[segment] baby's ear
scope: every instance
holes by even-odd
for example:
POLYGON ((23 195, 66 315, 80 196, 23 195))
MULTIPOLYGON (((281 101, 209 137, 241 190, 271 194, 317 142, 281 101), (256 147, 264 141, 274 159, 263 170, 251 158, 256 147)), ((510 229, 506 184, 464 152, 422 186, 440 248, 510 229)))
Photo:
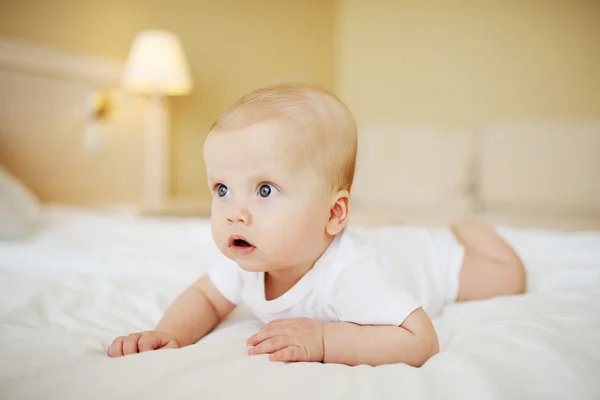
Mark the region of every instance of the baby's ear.
POLYGON ((349 197, 349 192, 346 190, 341 190, 334 196, 332 205, 330 208, 330 217, 326 227, 326 231, 329 235, 334 236, 340 233, 344 229, 347 224, 350 210, 349 197))

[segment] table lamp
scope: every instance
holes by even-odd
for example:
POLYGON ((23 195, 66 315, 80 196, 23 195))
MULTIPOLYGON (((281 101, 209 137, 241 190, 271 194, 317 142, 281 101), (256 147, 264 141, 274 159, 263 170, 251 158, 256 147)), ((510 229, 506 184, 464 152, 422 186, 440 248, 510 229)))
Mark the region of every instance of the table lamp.
POLYGON ((147 130, 145 136, 145 163, 144 167, 145 185, 145 202, 149 205, 162 205, 169 195, 169 109, 163 96, 184 95, 190 93, 193 86, 184 52, 179 39, 175 34, 164 30, 146 30, 137 34, 132 44, 125 66, 122 81, 124 89, 134 93, 149 95, 151 102, 151 107, 147 130))

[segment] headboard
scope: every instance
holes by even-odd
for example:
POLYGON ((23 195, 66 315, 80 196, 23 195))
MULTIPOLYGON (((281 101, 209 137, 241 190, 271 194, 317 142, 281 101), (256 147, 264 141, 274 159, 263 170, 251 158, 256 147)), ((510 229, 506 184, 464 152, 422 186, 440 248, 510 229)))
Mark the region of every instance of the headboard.
POLYGON ((356 180, 353 191, 355 219, 363 223, 399 222, 438 225, 446 225, 456 218, 475 217, 494 223, 530 227, 572 229, 600 229, 600 121, 568 121, 561 123, 548 123, 542 121, 492 125, 469 131, 451 131, 433 128, 371 125, 360 126, 356 180))
POLYGON ((34 191, 43 201, 76 204, 111 203, 137 203, 143 198, 144 130, 148 103, 146 99, 126 93, 119 89, 122 66, 118 61, 96 57, 76 55, 13 39, 0 39, 0 149, 0 162, 34 191), (108 101, 108 113, 103 115, 90 113, 99 95, 108 101))
MULTIPOLYGON (((359 147, 351 217, 360 223, 379 223, 400 222, 437 225, 444 225, 457 218, 474 216, 491 222, 525 226, 585 229, 600 229, 600 120, 499 124, 468 130, 451 130, 432 127, 362 124, 359 130, 359 147)), ((145 151, 145 124, 152 109, 147 99, 125 93, 119 89, 122 66, 120 62, 101 58, 69 54, 29 43, 0 38, 0 162, 34 191, 43 201, 79 204, 108 203, 139 203, 149 182, 143 168, 149 157, 145 151), (110 107, 107 118, 90 118, 89 101, 100 90, 107 94, 110 107)))

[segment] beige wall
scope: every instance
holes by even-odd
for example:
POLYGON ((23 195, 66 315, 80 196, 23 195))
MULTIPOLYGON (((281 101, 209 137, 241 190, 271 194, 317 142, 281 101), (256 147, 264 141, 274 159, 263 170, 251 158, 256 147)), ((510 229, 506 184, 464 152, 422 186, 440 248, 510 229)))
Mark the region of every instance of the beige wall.
POLYGON ((27 39, 73 52, 114 57, 124 60, 134 35, 140 30, 150 28, 162 28, 171 30, 180 36, 191 66, 195 87, 194 92, 186 97, 172 98, 173 192, 178 197, 208 196, 202 157, 202 145, 209 126, 228 104, 250 89, 279 78, 300 78, 315 81, 329 88, 333 86, 333 60, 334 10, 332 1, 320 0, 287 1, 275 0, 188 0, 184 1, 116 0, 95 1, 89 0, 32 0, 22 1, 0 0, 0 34, 27 39))
POLYGON ((209 125, 229 103, 248 90, 275 79, 289 77, 309 79, 334 89, 350 106, 360 122, 391 123, 405 125, 437 125, 443 128, 472 128, 497 121, 538 119, 547 122, 568 118, 600 117, 600 0, 506 0, 502 1, 460 0, 450 2, 442 0, 417 1, 399 0, 257 0, 180 0, 175 2, 138 0, 96 2, 89 0, 36 0, 20 1, 0 0, 0 34, 33 40, 73 52, 103 55, 125 59, 132 39, 139 30, 150 28, 168 28, 180 36, 192 68, 195 90, 189 96, 172 99, 173 193, 179 197, 207 197, 202 155, 202 144, 209 125))
POLYGON ((393 123, 411 125, 436 125, 445 128, 469 128, 505 120, 541 120, 548 122, 559 119, 600 117, 600 0, 515 0, 493 1, 469 0, 446 1, 362 0, 341 0, 336 29, 336 88, 353 110, 360 122, 393 123))

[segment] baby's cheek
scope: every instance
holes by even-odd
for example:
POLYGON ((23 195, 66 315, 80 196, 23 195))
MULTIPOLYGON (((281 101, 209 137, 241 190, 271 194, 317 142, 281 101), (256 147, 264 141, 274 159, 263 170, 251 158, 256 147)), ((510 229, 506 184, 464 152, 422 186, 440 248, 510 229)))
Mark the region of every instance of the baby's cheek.
POLYGON ((315 253, 316 241, 315 235, 308 231, 301 229, 301 226, 295 226, 291 225, 282 231, 272 235, 270 239, 273 244, 273 249, 274 255, 284 263, 293 263, 304 262, 313 257, 315 253))
POLYGON ((269 209, 262 210, 260 209, 256 210, 256 216, 255 221, 259 226, 260 236, 268 242, 272 248, 272 252, 281 254, 282 257, 290 257, 309 249, 321 240, 324 230, 324 224, 320 215, 315 215, 315 211, 303 202, 297 201, 283 201, 283 199, 276 199, 282 201, 273 201, 269 209))
POLYGON ((220 223, 213 222, 211 224, 211 235, 215 244, 219 249, 223 250, 227 243, 228 238, 228 234, 226 232, 224 224, 220 223))
POLYGON ((292 248, 296 236, 292 226, 287 226, 280 224, 275 224, 268 228, 264 229, 261 235, 267 242, 274 252, 279 253, 286 252, 291 246, 292 248))

